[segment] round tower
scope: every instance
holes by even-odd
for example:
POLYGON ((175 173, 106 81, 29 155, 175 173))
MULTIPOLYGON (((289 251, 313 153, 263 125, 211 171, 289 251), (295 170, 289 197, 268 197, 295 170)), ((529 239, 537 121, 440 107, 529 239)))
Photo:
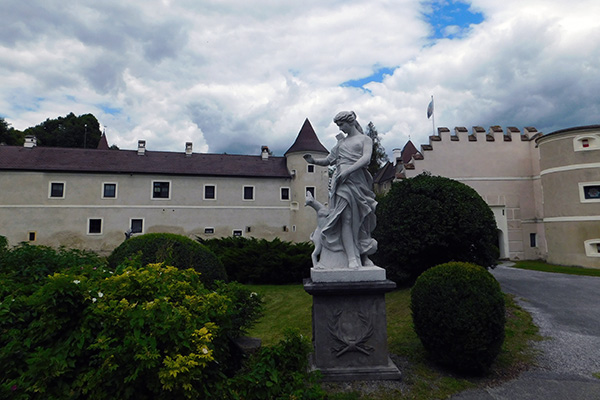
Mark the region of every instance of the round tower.
POLYGON ((323 204, 327 204, 329 195, 329 176, 328 167, 309 164, 303 158, 304 154, 311 154, 316 158, 326 157, 329 153, 319 140, 307 117, 294 143, 284 154, 287 161, 287 167, 292 177, 290 191, 291 207, 290 224, 293 240, 300 242, 309 240, 311 234, 316 227, 316 214, 313 208, 305 207, 306 192, 311 191, 315 199, 323 204))

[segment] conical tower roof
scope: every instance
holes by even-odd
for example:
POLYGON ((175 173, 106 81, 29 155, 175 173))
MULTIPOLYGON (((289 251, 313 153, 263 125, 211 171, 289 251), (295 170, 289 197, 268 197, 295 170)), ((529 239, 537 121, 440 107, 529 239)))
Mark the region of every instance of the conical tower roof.
POLYGON ((105 133, 103 133, 97 146, 97 149, 100 150, 109 150, 109 147, 105 133))
POLYGON ((286 151, 284 155, 287 155, 288 153, 301 152, 318 152, 329 153, 319 140, 313 128, 307 117, 293 145, 286 151))

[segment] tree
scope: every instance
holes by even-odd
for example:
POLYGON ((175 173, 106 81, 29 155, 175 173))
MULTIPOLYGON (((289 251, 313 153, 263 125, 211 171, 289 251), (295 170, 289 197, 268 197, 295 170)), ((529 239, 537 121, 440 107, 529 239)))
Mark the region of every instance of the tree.
POLYGON ((24 134, 21 132, 11 127, 10 124, 5 121, 5 119, 0 117, 0 144, 3 144, 13 146, 18 146, 23 145, 24 141, 24 134))
POLYGON ((29 128, 24 131, 24 135, 34 135, 38 140, 38 146, 57 147, 96 148, 101 137, 101 133, 99 123, 93 114, 85 114, 78 117, 71 113, 66 116, 55 119, 48 119, 42 123, 33 127, 29 128))
POLYGON ((382 147, 380 139, 378 136, 378 132, 373 122, 369 122, 366 133, 373 141, 373 149, 370 162, 368 168, 369 172, 373 175, 388 161, 388 157, 383 146, 382 147))
POLYGON ((495 221, 492 211, 475 190, 465 184, 443 177, 423 174, 394 183, 389 193, 381 199, 377 209, 377 226, 373 234, 379 244, 378 252, 374 256, 375 264, 386 268, 389 279, 402 283, 413 283, 420 274, 433 266, 452 261, 470 262, 487 268, 495 265, 498 257, 498 235, 495 221))

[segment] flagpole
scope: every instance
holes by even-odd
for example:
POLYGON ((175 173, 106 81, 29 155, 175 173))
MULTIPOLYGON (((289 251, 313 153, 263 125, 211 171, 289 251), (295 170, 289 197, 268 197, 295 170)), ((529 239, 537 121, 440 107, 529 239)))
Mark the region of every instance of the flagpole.
MULTIPOLYGON (((432 109, 432 115, 431 113, 432 119, 432 128, 433 136, 437 135, 436 134, 435 129, 435 104, 434 106, 432 109)), ((433 94, 431 97, 431 101, 433 105, 434 104, 433 101, 434 101, 433 94)))

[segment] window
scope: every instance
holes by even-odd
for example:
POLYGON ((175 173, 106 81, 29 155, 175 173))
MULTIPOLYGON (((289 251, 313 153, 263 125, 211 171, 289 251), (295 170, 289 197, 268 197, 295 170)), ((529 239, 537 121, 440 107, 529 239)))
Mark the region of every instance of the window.
POLYGON ((530 233, 530 247, 537 247, 537 234, 535 233, 530 233))
POLYGON ((305 192, 310 192, 314 199, 315 197, 316 199, 315 192, 315 187, 306 187, 305 190, 305 192))
POLYGON ((280 198, 282 201, 286 201, 290 200, 290 188, 288 187, 282 187, 280 191, 280 198))
POLYGON ((585 252, 586 252, 586 256, 591 257, 600 257, 600 239, 591 239, 584 242, 585 252))
POLYGON ((94 234, 99 235, 97 234, 102 234, 102 219, 96 218, 92 218, 88 219, 88 234, 92 235, 94 234))
POLYGON ((36 240, 36 232, 32 231, 30 232, 28 232, 28 241, 33 242, 36 240))
POLYGON ((590 134, 586 135, 581 135, 574 138, 573 141, 574 151, 584 151, 595 150, 600 149, 600 135, 590 134))
POLYGON ((215 232, 214 228, 210 227, 206 227, 204 230, 204 233, 207 234, 214 234, 215 232))
POLYGON ((591 202, 600 202, 600 182, 588 182, 584 183, 579 183, 580 196, 580 200, 582 203, 591 202))
POLYGON ((130 225, 131 233, 143 233, 143 219, 131 219, 130 221, 130 225))
POLYGON ((115 183, 104 183, 103 186, 103 191, 102 198, 116 198, 117 196, 117 184, 115 183))
POLYGON ((312 164, 308 164, 307 168, 307 172, 310 173, 314 173, 314 165, 312 164))
POLYGON ((204 185, 204 200, 215 200, 216 198, 216 186, 214 185, 204 185))
POLYGON ((236 237, 241 237, 243 233, 243 231, 241 230, 233 230, 233 236, 236 237))
POLYGON ((153 189, 152 198, 157 199, 170 199, 170 182, 166 181, 153 181, 153 189))
POLYGON ((243 189, 243 200, 250 201, 254 200, 254 187, 252 186, 244 186, 243 189))
POLYGON ((600 199, 600 186, 596 185, 592 186, 585 186, 584 189, 584 198, 587 199, 600 199))
POLYGON ((64 198, 65 192, 65 183, 63 182, 51 182, 50 185, 49 197, 52 198, 64 198))

